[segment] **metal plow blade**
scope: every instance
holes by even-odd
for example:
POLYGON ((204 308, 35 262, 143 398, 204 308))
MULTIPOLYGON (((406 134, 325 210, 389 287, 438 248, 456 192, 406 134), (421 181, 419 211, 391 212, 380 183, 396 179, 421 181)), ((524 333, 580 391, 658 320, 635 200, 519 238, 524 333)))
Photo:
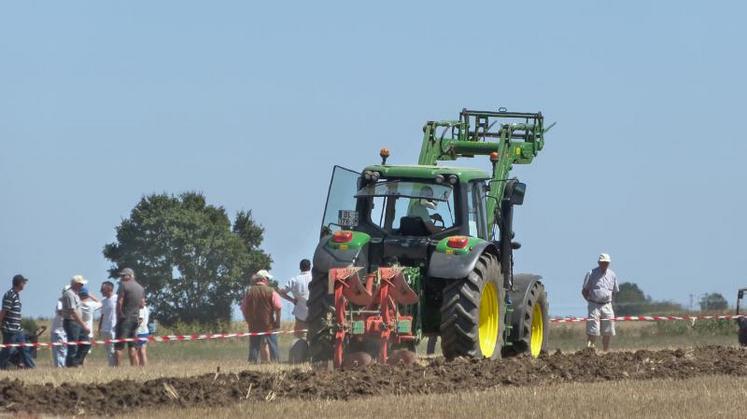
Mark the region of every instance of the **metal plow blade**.
POLYGON ((369 306, 374 300, 371 292, 362 283, 359 273, 362 268, 358 267, 351 267, 347 268, 343 268, 331 269, 329 273, 330 291, 334 294, 334 285, 339 282, 342 286, 342 294, 347 300, 356 305, 363 306, 369 306))
POLYGON ((402 273, 402 267, 391 267, 389 268, 380 268, 379 272, 381 283, 387 282, 389 286, 389 294, 395 302, 405 305, 415 304, 418 300, 418 296, 407 283, 402 273))

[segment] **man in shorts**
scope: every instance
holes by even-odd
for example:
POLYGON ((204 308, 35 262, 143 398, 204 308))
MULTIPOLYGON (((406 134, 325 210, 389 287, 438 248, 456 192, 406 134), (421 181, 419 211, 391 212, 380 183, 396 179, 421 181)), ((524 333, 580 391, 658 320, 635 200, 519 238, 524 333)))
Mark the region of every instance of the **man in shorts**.
MULTIPOLYGON (((133 270, 129 268, 125 268, 120 273, 120 285, 117 294, 117 322, 115 332, 116 339, 135 339, 139 321, 139 310, 145 305, 144 290, 142 286, 135 280, 135 274, 133 270)), ((136 349, 136 341, 127 342, 130 364, 134 366, 138 364, 136 349)), ((118 366, 122 365, 122 352, 125 346, 125 342, 115 342, 116 364, 118 366)))
POLYGON ((611 260, 610 254, 602 253, 598 260, 598 266, 587 273, 583 283, 582 294, 588 303, 587 332, 587 347, 594 348, 597 336, 602 335, 603 350, 608 352, 611 336, 615 336, 614 314, 612 306, 613 294, 619 292, 618 282, 615 273, 609 267, 611 260))

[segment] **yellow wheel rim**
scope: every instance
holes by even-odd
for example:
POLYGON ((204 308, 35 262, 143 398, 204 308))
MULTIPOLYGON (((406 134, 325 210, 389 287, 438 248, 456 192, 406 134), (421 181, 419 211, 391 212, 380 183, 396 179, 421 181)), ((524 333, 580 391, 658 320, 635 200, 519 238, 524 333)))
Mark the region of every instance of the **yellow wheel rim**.
POLYGON ((531 356, 535 358, 539 356, 543 345, 544 333, 544 322, 542 309, 540 304, 535 303, 532 319, 531 328, 531 333, 530 348, 531 356))
POLYGON ((479 312, 478 334, 480 350, 484 357, 492 357, 496 349, 496 344, 498 339, 499 321, 499 307, 498 294, 495 286, 492 282, 488 282, 484 287, 481 294, 479 312))

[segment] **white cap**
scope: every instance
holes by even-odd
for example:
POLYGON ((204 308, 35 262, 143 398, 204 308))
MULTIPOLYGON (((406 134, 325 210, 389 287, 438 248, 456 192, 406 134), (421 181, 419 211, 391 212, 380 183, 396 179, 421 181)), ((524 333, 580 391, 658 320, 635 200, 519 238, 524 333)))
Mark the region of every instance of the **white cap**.
POLYGON ((259 271, 252 277, 256 279, 261 278, 265 278, 269 280, 273 279, 273 277, 269 272, 269 271, 263 269, 259 271))
POLYGON ((599 257, 598 262, 605 262, 609 263, 611 262, 611 258, 609 254, 605 253, 601 253, 599 257))
POLYGON ((71 283, 76 283, 84 285, 87 284, 88 281, 81 275, 74 275, 71 279, 71 283))

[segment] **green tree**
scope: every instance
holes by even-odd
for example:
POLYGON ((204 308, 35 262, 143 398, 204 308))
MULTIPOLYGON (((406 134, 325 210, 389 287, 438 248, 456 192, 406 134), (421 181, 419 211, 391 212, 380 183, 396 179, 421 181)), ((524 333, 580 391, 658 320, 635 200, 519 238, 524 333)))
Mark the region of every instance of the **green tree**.
POLYGON ((113 279, 124 266, 134 268, 138 282, 144 286, 154 318, 167 325, 178 322, 212 324, 230 321, 233 304, 239 301, 250 274, 260 269, 269 269, 272 260, 260 247, 263 237, 263 228, 256 223, 249 212, 239 212, 233 225, 223 208, 207 204, 204 196, 194 191, 176 196, 165 194, 155 194, 143 197, 130 214, 116 229, 116 242, 105 245, 103 253, 113 264, 109 272, 113 279))
POLYGON ((639 287, 637 284, 629 282, 624 282, 619 285, 619 292, 614 296, 613 303, 613 307, 615 314, 621 316, 638 315, 644 312, 649 299, 639 287))
POLYGON ((699 303, 701 311, 722 311, 728 308, 728 303, 724 296, 719 293, 706 293, 701 299, 699 303))

